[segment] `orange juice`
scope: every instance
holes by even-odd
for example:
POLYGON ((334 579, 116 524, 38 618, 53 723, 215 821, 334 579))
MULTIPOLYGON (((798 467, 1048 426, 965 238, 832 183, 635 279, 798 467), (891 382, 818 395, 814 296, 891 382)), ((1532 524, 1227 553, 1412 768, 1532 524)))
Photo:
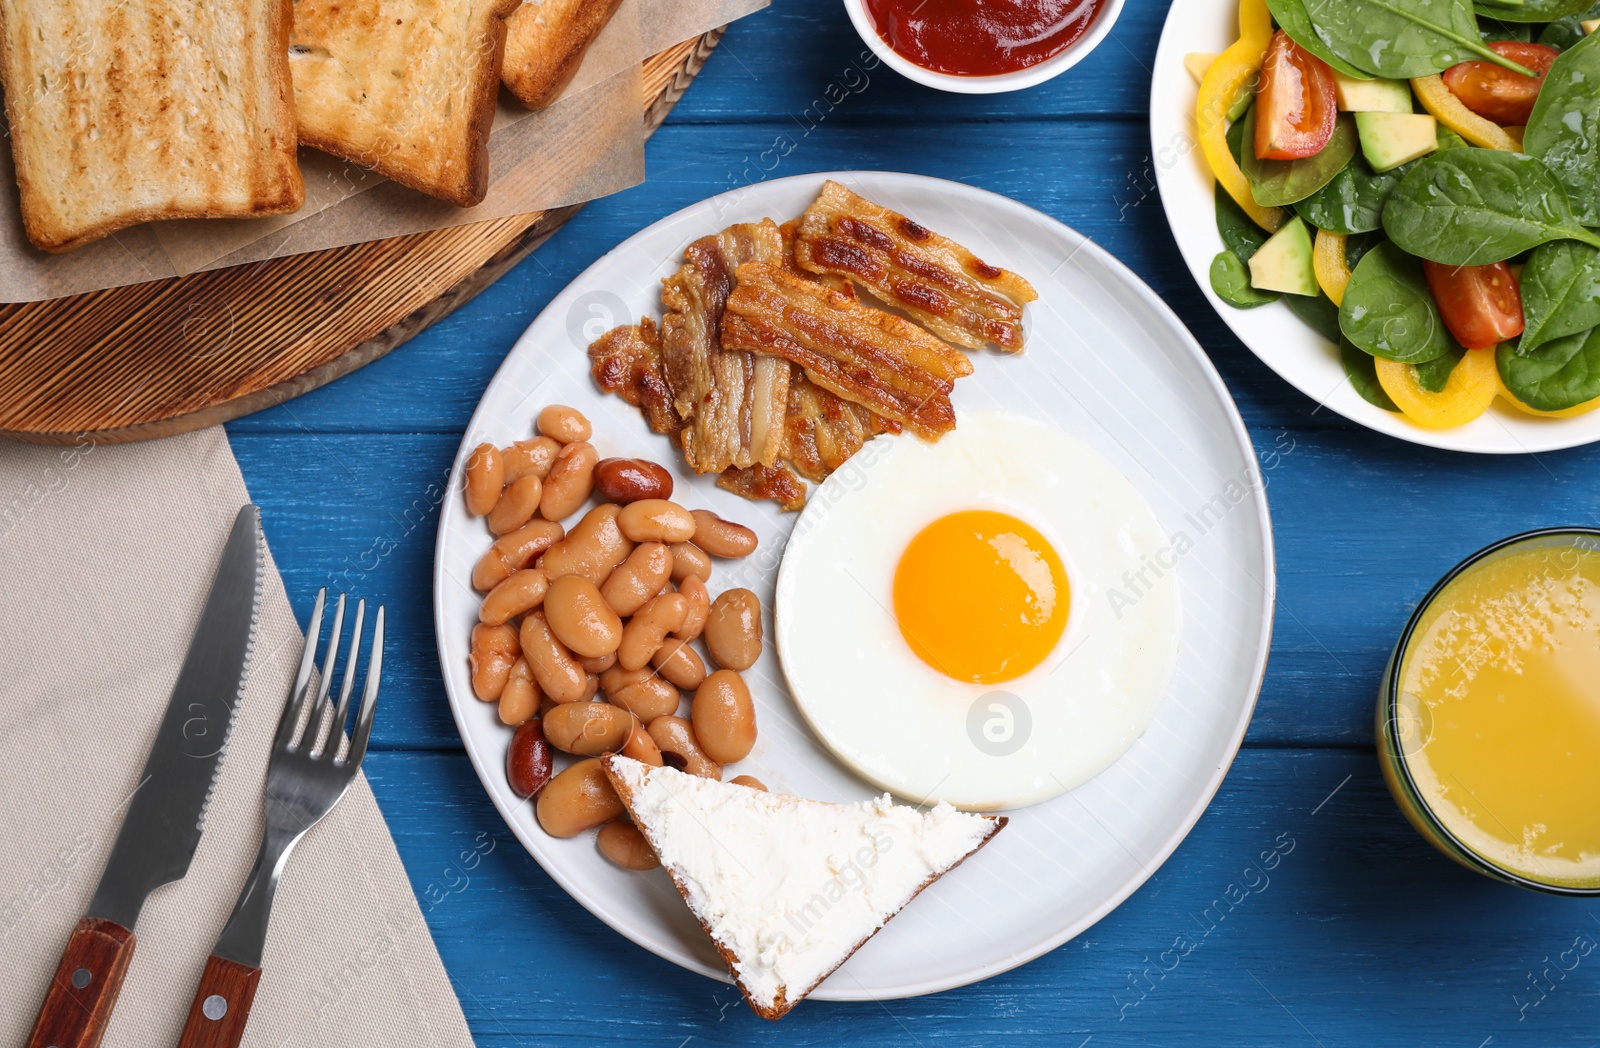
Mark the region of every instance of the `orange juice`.
POLYGON ((1573 889, 1600 888, 1600 550, 1536 541, 1517 543, 1476 560, 1444 585, 1417 617, 1401 657, 1393 710, 1397 746, 1411 785, 1440 827, 1459 845, 1494 867, 1539 884, 1573 889))

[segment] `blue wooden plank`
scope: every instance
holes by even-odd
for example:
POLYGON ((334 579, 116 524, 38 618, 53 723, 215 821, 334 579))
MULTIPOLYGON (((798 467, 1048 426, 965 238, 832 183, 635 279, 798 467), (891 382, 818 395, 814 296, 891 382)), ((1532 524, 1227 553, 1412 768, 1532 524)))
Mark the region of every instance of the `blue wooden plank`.
POLYGON ((775 1027, 752 1016, 731 989, 652 957, 580 909, 522 850, 487 800, 463 756, 374 753, 368 771, 479 1045, 701 1044, 1028 1045, 1455 1045, 1591 1045, 1600 994, 1600 925, 1588 903, 1539 895, 1495 883, 1461 869, 1423 843, 1390 802, 1370 754, 1324 751, 1246 751, 1191 836, 1139 892, 1086 934, 1024 967, 971 987, 923 998, 874 1004, 805 1003, 775 1027))
MULTIPOLYGON (((802 124, 916 118, 905 134, 925 137, 928 149, 940 148, 944 127, 956 122, 1088 114, 1142 116, 1147 112, 1151 62, 1169 4, 1161 0, 1141 0, 1127 4, 1109 36, 1080 64, 1050 82, 1007 95, 952 95, 917 85, 878 63, 853 28, 839 0, 780 0, 767 9, 734 24, 688 94, 669 118, 674 123, 716 123, 778 115, 802 124)), ((1219 17, 1232 20, 1232 5, 1219 5, 1219 17)))

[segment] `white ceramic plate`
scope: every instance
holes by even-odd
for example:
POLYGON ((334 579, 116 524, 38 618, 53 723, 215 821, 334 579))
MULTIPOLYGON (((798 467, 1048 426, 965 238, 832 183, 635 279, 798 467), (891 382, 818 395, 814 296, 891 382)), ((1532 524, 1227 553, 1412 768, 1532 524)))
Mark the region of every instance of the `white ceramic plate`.
POLYGON ((1431 431, 1364 401, 1345 378, 1336 347, 1314 332, 1280 302, 1245 311, 1218 299, 1210 287, 1209 266, 1223 245, 1215 225, 1214 180, 1198 145, 1195 111, 1197 86, 1182 64, 1186 52, 1220 52, 1238 38, 1237 0, 1173 0, 1156 55, 1150 98, 1153 165, 1162 202, 1180 250, 1202 292, 1239 339, 1289 383, 1314 400, 1367 427, 1417 444, 1468 452, 1510 454, 1547 451, 1587 444, 1600 438, 1600 411, 1570 419, 1544 419, 1518 412, 1499 397, 1487 413, 1466 426, 1431 431))
MULTIPOLYGON (((1183 617, 1178 670, 1148 732, 1105 772, 1055 800, 1014 812, 1011 826, 981 853, 932 887, 818 989, 822 999, 881 999, 933 992, 980 980, 1037 957, 1083 931, 1134 891, 1182 841, 1219 785, 1247 726, 1265 667, 1275 586, 1270 523, 1254 455, 1240 418, 1209 360, 1170 310, 1126 268, 1073 230, 1016 202, 960 184, 901 174, 839 173, 830 176, 941 231, 1033 281, 1042 299, 1029 307, 1030 338, 1023 356, 978 355, 975 374, 957 383, 956 410, 998 406, 1050 421, 1091 444, 1134 483, 1172 536, 1183 617)), ((584 347, 609 326, 659 312, 659 281, 673 271, 687 242, 734 222, 798 217, 829 175, 781 179, 701 202, 649 227, 602 258, 552 301, 513 348, 484 395, 457 457, 438 533, 435 575, 436 630, 446 688, 465 746, 486 789, 519 840, 572 897, 618 931, 670 961, 726 982, 726 971, 664 874, 623 872, 599 855, 591 833, 569 840, 550 839, 505 782, 504 759, 510 733, 471 692, 466 654, 480 599, 470 587, 471 567, 490 542, 481 520, 467 516, 460 493, 465 459, 482 440, 501 445, 529 436, 536 411, 552 401, 577 406, 592 419, 600 455, 644 456, 669 466, 676 476, 675 498, 756 527, 762 546, 746 561, 717 563, 710 588, 750 587, 764 600, 768 638, 776 570, 793 517, 718 490, 709 478, 691 478, 667 440, 649 433, 637 411, 593 386, 584 347)), ((755 774, 776 791, 828 800, 859 800, 876 792, 833 760, 807 730, 786 692, 771 645, 749 674, 761 735, 753 754, 728 772, 755 774)))

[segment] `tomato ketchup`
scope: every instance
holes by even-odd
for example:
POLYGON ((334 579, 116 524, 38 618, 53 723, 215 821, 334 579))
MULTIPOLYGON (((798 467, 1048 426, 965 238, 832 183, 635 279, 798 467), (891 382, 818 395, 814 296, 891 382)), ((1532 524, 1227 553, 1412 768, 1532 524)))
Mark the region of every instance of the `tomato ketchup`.
POLYGON ((968 76, 998 75, 1026 68, 1056 56, 1085 34, 1105 0, 863 0, 877 33, 900 55, 919 66, 945 74, 968 76))

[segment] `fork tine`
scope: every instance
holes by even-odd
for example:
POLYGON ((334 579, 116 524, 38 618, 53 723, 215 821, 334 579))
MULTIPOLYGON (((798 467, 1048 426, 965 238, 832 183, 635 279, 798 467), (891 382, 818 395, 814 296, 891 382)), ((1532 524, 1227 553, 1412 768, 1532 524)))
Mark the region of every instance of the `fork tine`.
POLYGON ((315 660, 315 656, 325 604, 326 590, 325 586, 318 592, 306 633, 301 657, 294 682, 289 692, 287 703, 280 722, 277 745, 286 746, 291 742, 309 686, 311 670, 315 660))
POLYGON ((323 753, 330 757, 336 757, 343 742, 343 734, 361 650, 362 642, 365 602, 362 598, 357 604, 349 653, 346 658, 344 674, 337 706, 323 746, 323 753))
POLYGON ((307 753, 315 755, 325 734, 325 718, 328 711, 328 699, 342 639, 342 629, 347 596, 341 593, 335 606, 328 647, 324 656, 317 693, 312 705, 301 744, 307 753))
POLYGON ((381 679, 384 637, 385 608, 380 604, 376 613, 371 655, 369 661, 361 706, 352 738, 349 754, 344 763, 352 769, 360 764, 364 757, 370 736, 381 679))

